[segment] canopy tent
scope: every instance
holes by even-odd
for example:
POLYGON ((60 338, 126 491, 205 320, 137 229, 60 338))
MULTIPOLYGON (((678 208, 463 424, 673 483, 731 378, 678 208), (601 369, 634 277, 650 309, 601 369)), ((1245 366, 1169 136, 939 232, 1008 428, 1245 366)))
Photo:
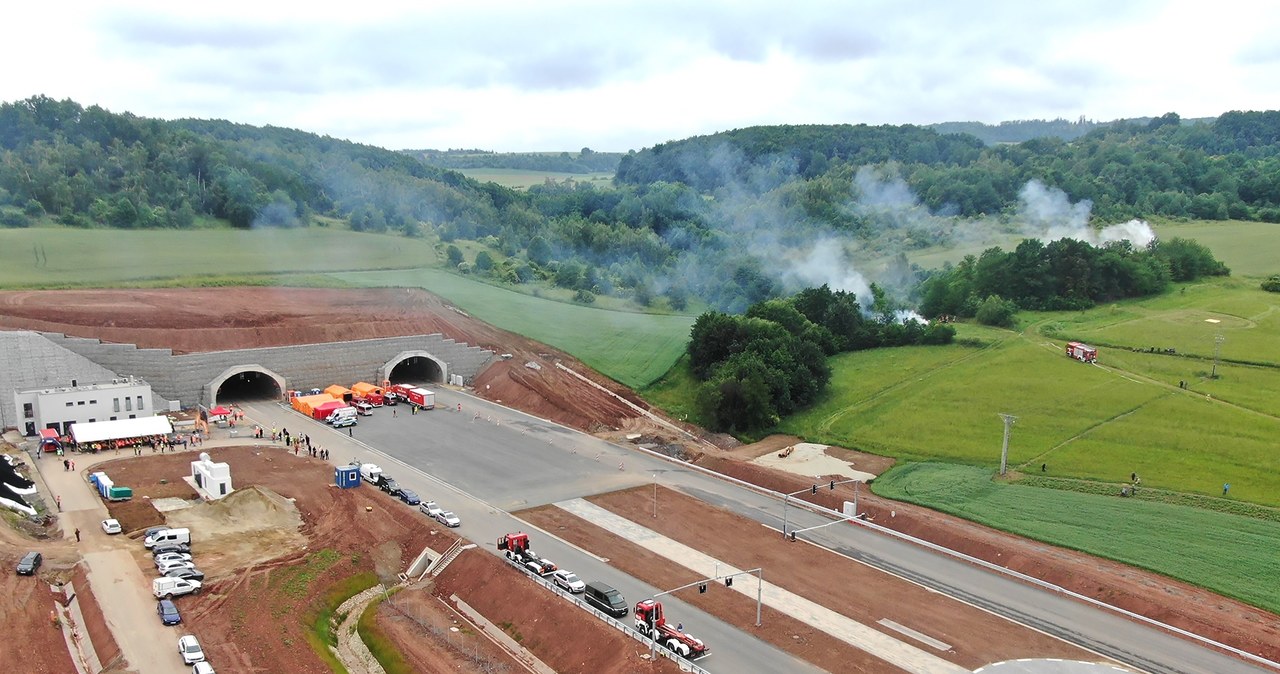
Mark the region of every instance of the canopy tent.
POLYGON ((164 416, 149 416, 139 418, 110 421, 77 423, 72 426, 72 436, 77 443, 86 443, 169 434, 174 431, 168 418, 164 416))
POLYGON ((219 405, 208 411, 211 416, 226 416, 231 414, 231 410, 224 406, 219 405))

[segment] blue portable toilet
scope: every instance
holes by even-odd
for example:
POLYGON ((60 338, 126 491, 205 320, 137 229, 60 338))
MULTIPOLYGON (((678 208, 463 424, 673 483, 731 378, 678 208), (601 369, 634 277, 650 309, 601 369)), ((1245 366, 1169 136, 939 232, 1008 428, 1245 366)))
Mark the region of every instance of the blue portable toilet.
POLYGON ((358 465, 347 465, 335 467, 335 484, 341 488, 354 488, 360 486, 361 480, 358 465))

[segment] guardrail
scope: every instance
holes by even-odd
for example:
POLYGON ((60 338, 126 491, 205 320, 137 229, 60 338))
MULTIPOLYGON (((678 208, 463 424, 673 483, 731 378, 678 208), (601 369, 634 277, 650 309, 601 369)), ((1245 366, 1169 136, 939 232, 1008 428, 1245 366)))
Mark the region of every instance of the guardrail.
POLYGON ((578 595, 565 591, 547 579, 532 572, 521 564, 503 555, 503 560, 543 587, 553 592, 565 600, 590 613, 600 620, 636 641, 649 647, 656 653, 673 661, 685 672, 696 674, 711 674, 708 670, 683 657, 650 638, 641 634, 630 625, 616 619, 592 606, 578 595))

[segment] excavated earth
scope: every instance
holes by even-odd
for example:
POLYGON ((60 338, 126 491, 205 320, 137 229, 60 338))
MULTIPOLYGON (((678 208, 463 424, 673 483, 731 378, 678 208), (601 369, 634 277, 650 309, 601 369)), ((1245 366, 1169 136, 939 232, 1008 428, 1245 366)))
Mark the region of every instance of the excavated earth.
MULTIPOLYGON (((435 295, 420 289, 335 290, 249 287, 200 289, 0 291, 0 328, 50 331, 185 353, 433 333, 514 357, 508 360, 497 359, 475 379, 475 393, 539 416, 615 439, 637 429, 662 450, 704 466, 779 491, 795 491, 811 480, 749 463, 750 459, 797 442, 795 438, 767 439, 764 445, 738 448, 730 438, 705 436, 709 442, 677 442, 620 400, 550 365, 537 370, 524 367, 524 362, 562 363, 644 409, 649 407, 630 390, 588 369, 570 355, 479 321, 435 295)), ((1049 581, 1094 598, 1182 627, 1274 660, 1280 658, 1280 616, 1151 573, 1020 538, 921 508, 864 495, 862 508, 880 523, 1049 581)), ((863 470, 879 474, 891 460, 831 449, 863 470)), ((843 487, 816 498, 824 505, 837 508, 853 495, 843 487)))

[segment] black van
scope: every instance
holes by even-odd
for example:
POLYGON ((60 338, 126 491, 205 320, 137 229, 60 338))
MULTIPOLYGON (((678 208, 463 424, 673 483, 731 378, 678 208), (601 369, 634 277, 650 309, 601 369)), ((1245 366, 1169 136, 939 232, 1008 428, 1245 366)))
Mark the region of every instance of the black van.
POLYGON ((593 581, 586 584, 584 595, 586 601, 594 607, 616 618, 621 618, 627 616, 629 610, 626 601, 620 592, 609 585, 599 581, 593 581))

